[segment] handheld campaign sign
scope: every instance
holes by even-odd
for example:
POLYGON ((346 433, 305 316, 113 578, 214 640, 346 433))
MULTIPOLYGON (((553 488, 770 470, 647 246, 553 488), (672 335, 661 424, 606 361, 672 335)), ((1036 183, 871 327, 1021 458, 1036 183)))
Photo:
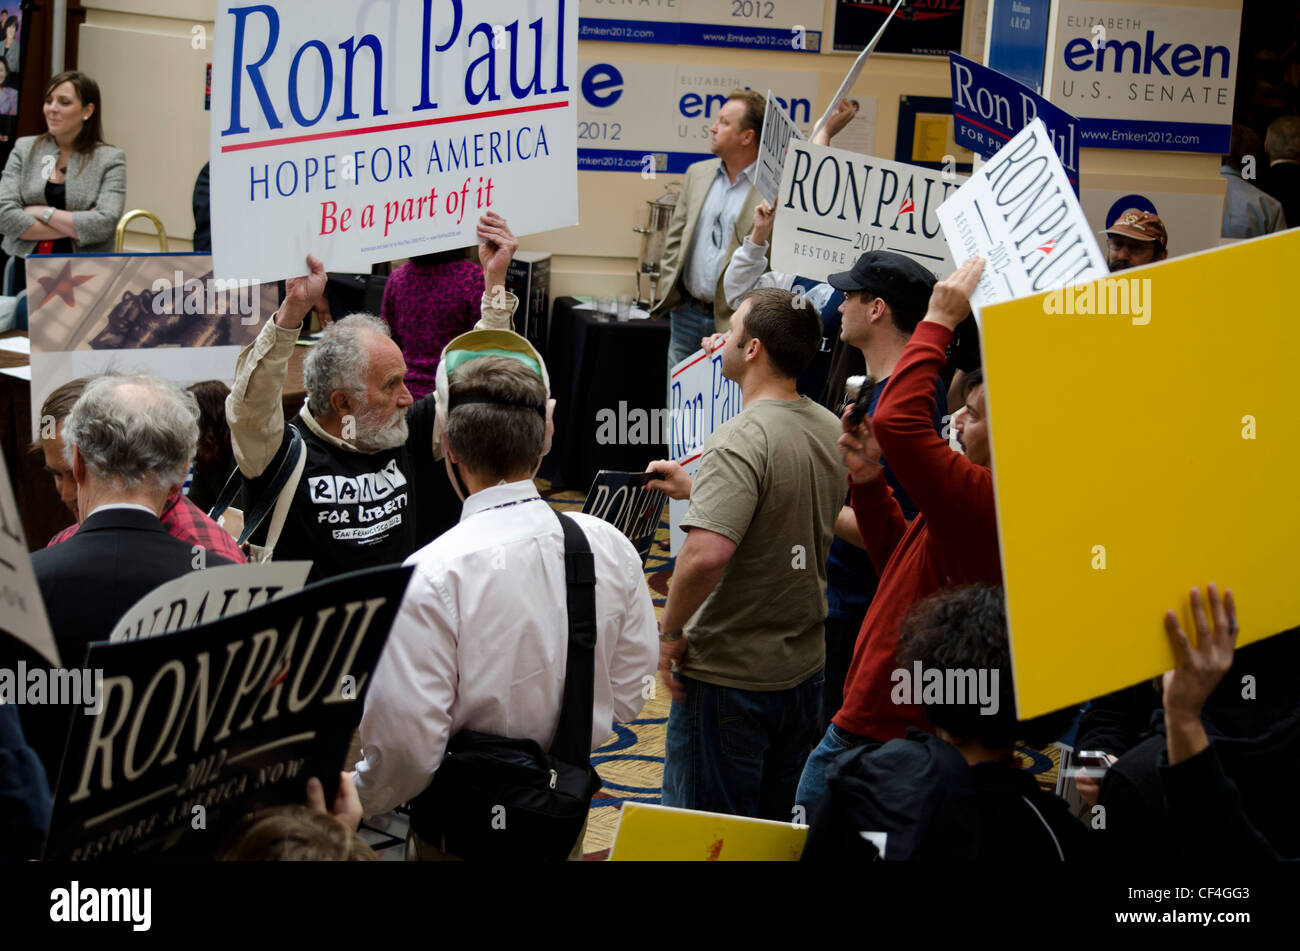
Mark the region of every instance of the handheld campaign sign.
POLYGON ((985 305, 1097 279, 1108 273, 1108 266, 1062 167, 1042 120, 1036 119, 1010 141, 937 211, 954 259, 961 262, 977 254, 988 260, 971 300, 977 318, 985 305))
POLYGON ((1240 613, 1239 647, 1300 625, 1300 590, 1294 580, 1294 540, 1300 533, 1300 511, 1295 504, 1295 440, 1291 414, 1294 354, 1300 353, 1300 307, 1286 276, 1300 259, 1300 230, 1292 230, 1125 271, 1106 279, 986 307, 982 335, 996 500, 1018 713, 1029 718, 1151 678, 1174 666, 1162 616, 1173 608, 1193 640, 1187 591, 1213 582, 1234 590, 1240 613), (1069 401, 1068 411, 1043 395, 1060 390, 1059 353, 1078 366, 1104 368, 1104 385, 1088 387, 1086 397, 1069 401), (1250 314, 1250 329, 1222 318, 1227 313, 1250 314), (1214 380, 1213 387, 1187 385, 1194 380, 1214 380))
POLYGON ((755 187, 768 203, 775 207, 780 186, 783 164, 789 143, 793 138, 802 141, 804 137, 790 116, 782 109, 769 88, 768 92, 761 136, 755 187))
MULTIPOLYGON (((670 458, 681 464, 692 479, 698 471, 705 443, 716 429, 743 409, 740 386, 724 377, 722 371, 722 344, 709 354, 700 349, 671 369, 669 397, 670 439, 670 458)), ((670 519, 670 551, 675 557, 686 537, 680 525, 689 507, 689 501, 672 499, 669 503, 670 519)))
POLYGON ((956 143, 988 159, 1017 133, 1036 118, 1042 119, 1075 194, 1079 194, 1079 121, 1016 80, 950 51, 949 56, 956 143))
POLYGON ((828 107, 814 128, 814 136, 825 125, 841 100, 846 97, 856 82, 866 62, 902 5, 903 0, 896 0, 893 8, 885 18, 868 44, 857 57, 829 103, 828 107))
POLYGON ((411 0, 359 5, 354 0, 276 1, 217 9, 211 135, 212 235, 218 277, 275 280, 303 273, 307 253, 323 259, 331 270, 366 270, 375 262, 473 245, 478 217, 490 209, 505 215, 517 235, 577 224, 576 123, 578 0, 548 0, 523 4, 509 0, 411 0))
POLYGON ((276 561, 263 564, 222 565, 200 571, 194 571, 164 584, 146 595, 126 612, 115 626, 109 638, 111 643, 143 639, 190 628, 248 610, 275 599, 301 590, 311 568, 311 561, 276 561))
MULTIPOLYGON (((60 666, 59 656, 41 594, 31 564, 17 505, 4 456, 0 452, 0 602, 5 608, 0 614, 0 634, 6 634, 42 656, 53 666, 60 666)), ((16 653, 7 643, 1 655, 6 662, 16 653)))
POLYGON ((614 525, 627 536, 637 550, 644 567, 661 520, 667 497, 663 491, 646 489, 647 473, 631 473, 602 470, 597 473, 581 512, 596 516, 614 525))
POLYGON ((248 611, 172 636, 90 645, 85 666, 104 671, 99 713, 74 716, 56 792, 45 859, 80 860, 167 852, 178 857, 212 857, 230 824, 249 811, 266 806, 304 801, 306 779, 320 777, 330 798, 361 714, 372 673, 380 658, 412 569, 395 565, 339 576, 248 611))
POLYGON ((944 278, 955 268, 936 213, 941 204, 964 182, 966 177, 791 139, 784 164, 772 239, 771 269, 821 281, 834 272, 848 270, 863 252, 885 250, 906 254, 944 278))
POLYGON ((807 826, 756 818, 718 814, 637 802, 624 802, 610 855, 610 861, 798 861, 808 833, 807 826))

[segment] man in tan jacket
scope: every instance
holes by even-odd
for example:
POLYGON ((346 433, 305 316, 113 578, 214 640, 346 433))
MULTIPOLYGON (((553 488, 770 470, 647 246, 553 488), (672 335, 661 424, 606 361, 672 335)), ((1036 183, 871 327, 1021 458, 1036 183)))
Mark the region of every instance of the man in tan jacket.
POLYGON ((702 337, 727 330, 732 311, 722 286, 724 273, 733 253, 742 244, 762 195, 753 187, 766 98, 754 90, 736 90, 729 96, 710 131, 712 152, 718 157, 690 165, 669 226, 662 265, 663 299, 654 307, 653 316, 671 315, 669 368, 699 348, 702 337))

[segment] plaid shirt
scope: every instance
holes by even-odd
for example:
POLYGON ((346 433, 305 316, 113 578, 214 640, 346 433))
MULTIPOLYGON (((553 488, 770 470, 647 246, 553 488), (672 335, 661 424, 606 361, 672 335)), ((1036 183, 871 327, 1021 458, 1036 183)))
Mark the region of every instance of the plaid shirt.
MULTIPOLYGON (((170 496, 160 518, 164 526, 172 536, 193 545, 197 545, 237 564, 247 563, 247 558, 238 547, 234 538, 185 496, 179 495, 170 496)), ((47 547, 63 542, 74 535, 80 524, 74 524, 63 530, 51 539, 47 547)))

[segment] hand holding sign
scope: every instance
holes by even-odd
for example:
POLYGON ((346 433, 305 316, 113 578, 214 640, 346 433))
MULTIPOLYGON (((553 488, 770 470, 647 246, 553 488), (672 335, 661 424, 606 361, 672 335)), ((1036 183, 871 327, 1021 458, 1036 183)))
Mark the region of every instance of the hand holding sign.
POLYGON ((287 282, 285 299, 276 318, 276 324, 286 329, 296 329, 301 326, 306 316, 323 297, 327 279, 327 275, 323 262, 314 256, 308 255, 306 260, 309 270, 308 275, 291 279, 287 282))
POLYGON ((672 499, 683 500, 689 499, 693 481, 680 464, 670 460, 657 460, 648 464, 646 472, 659 474, 663 478, 650 480, 645 484, 648 489, 662 491, 672 499))
POLYGON ((309 779, 307 785, 307 805, 312 811, 332 816, 352 831, 356 832, 363 817, 363 809, 354 781, 355 772, 345 771, 339 773, 339 783, 332 811, 326 808, 324 789, 320 780, 315 777, 309 779))
POLYGON ((701 349, 707 354, 712 355, 719 348, 724 345, 729 337, 729 332, 713 333, 701 339, 701 349))
POLYGON ((504 286, 507 269, 518 247, 518 243, 504 218, 495 212, 490 211, 481 217, 477 229, 477 235, 479 242, 479 259, 485 273, 485 286, 489 294, 495 295, 495 288, 504 286))
POLYGON ((775 210, 770 203, 764 200, 755 209, 753 217, 753 228, 749 237, 750 243, 761 246, 767 245, 770 241, 774 223, 775 210))
POLYGON ((978 255, 968 259, 949 277, 937 282, 933 288, 925 320, 938 323, 953 331, 971 313, 970 298, 984 269, 985 259, 978 255))
POLYGON ((830 144, 831 139, 845 128, 857 114, 858 108, 857 102, 843 97, 836 106, 834 112, 830 113, 823 127, 812 140, 816 144, 825 146, 830 144))

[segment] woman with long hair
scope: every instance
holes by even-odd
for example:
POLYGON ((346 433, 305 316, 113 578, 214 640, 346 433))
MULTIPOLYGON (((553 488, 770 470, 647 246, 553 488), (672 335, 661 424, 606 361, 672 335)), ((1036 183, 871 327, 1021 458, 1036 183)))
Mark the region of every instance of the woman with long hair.
POLYGON ((101 99, 98 84, 86 74, 70 70, 54 76, 46 87, 44 105, 47 130, 42 135, 18 138, 0 180, 0 232, 5 252, 19 259, 15 275, 15 292, 25 286, 25 270, 21 264, 28 254, 96 252, 111 252, 116 225, 123 211, 126 182, 125 153, 103 141, 101 99))

